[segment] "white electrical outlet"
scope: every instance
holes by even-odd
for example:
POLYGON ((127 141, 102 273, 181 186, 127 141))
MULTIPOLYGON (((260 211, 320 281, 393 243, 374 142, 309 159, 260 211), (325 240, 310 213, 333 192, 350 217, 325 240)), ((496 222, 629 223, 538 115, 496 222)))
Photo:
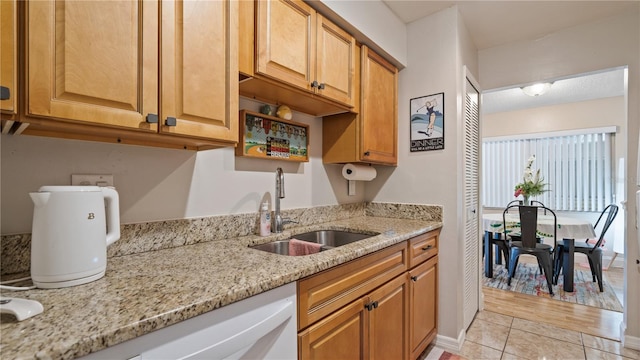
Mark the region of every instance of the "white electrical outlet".
POLYGON ((71 174, 71 185, 86 186, 114 186, 113 175, 109 174, 71 174))

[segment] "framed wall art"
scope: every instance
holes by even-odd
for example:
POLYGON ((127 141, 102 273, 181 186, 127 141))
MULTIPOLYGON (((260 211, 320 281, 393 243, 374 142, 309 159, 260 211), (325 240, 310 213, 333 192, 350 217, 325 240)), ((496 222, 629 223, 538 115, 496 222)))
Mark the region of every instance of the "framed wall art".
POLYGON ((308 162, 309 127, 308 125, 263 114, 246 110, 240 110, 240 131, 239 136, 240 140, 236 150, 236 156, 244 156, 265 159, 272 159, 304 162, 308 162))
POLYGON ((410 99, 410 152, 416 152, 423 151, 440 150, 444 149, 444 92, 410 99))

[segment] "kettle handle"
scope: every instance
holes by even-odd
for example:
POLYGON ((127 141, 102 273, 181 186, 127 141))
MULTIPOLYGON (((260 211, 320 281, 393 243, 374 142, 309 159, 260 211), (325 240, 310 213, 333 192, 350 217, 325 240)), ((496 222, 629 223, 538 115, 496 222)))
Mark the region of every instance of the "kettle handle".
POLYGON ((106 215, 107 223, 106 246, 108 246, 120 238, 120 225, 119 202, 119 197, 117 191, 114 189, 106 187, 101 187, 101 190, 104 196, 107 206, 107 210, 106 215))

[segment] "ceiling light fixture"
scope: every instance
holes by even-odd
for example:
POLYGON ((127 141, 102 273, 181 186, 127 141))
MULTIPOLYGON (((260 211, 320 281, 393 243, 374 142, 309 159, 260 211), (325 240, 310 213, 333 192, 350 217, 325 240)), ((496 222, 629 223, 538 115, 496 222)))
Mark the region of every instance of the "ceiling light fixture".
POLYGON ((521 88, 521 89, 525 95, 532 96, 532 97, 541 95, 547 92, 550 88, 552 84, 553 83, 536 83, 536 84, 525 86, 521 88))

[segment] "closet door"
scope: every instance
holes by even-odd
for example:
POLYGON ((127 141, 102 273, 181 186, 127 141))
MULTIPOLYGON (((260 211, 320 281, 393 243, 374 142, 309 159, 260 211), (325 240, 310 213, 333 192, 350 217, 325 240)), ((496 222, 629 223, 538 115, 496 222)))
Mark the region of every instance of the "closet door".
POLYGON ((479 130, 479 93, 467 77, 465 90, 464 143, 464 177, 463 194, 465 211, 464 264, 464 292, 463 321, 465 329, 469 327, 479 309, 480 283, 480 248, 479 209, 479 163, 480 153, 479 130))

